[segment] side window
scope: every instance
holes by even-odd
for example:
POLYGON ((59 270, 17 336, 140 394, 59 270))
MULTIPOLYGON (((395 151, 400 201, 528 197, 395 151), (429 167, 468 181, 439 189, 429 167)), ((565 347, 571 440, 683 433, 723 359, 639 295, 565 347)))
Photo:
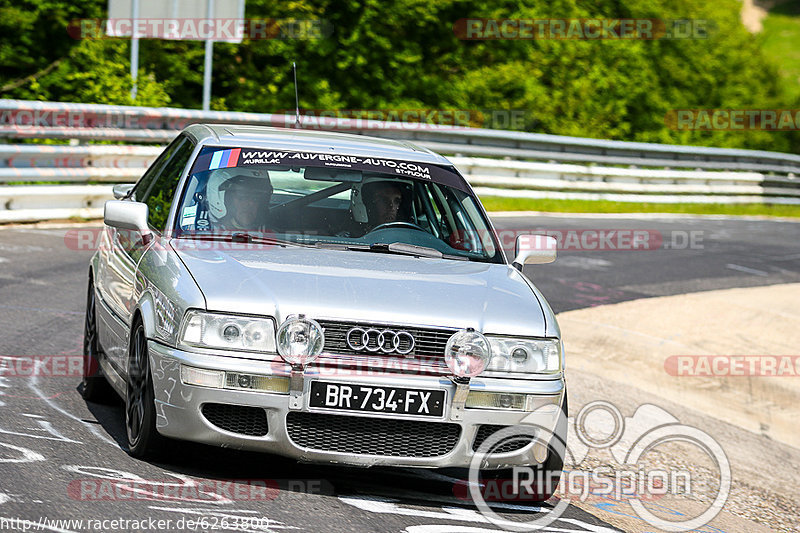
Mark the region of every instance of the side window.
POLYGON ((452 220, 441 192, 435 184, 427 184, 424 186, 425 194, 424 202, 430 206, 429 213, 429 225, 433 234, 440 238, 449 233, 455 228, 448 227, 452 225, 447 222, 452 220))
POLYGON ((185 137, 181 137, 163 153, 168 157, 159 169, 154 168, 154 177, 147 191, 141 196, 135 195, 136 200, 147 204, 149 208, 148 223, 151 227, 159 231, 164 231, 174 195, 182 173, 188 162, 194 147, 192 142, 185 137))
POLYGON ((158 157, 139 180, 134 188, 131 196, 134 201, 142 202, 156 177, 158 176, 161 170, 179 145, 184 141, 185 137, 179 136, 170 143, 158 157))

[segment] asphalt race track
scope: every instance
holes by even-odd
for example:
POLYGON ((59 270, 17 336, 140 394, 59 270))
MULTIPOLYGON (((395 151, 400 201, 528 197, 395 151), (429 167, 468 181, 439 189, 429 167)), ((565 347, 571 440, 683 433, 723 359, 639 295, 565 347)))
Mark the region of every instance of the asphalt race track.
MULTIPOLYGON (((280 458, 184 443, 172 443, 164 462, 148 463, 132 459, 125 453, 124 416, 121 404, 87 404, 78 393, 79 376, 3 377, 0 371, 0 519, 20 519, 16 526, 47 525, 42 531, 90 531, 88 524, 56 524, 55 520, 170 520, 162 526, 139 524, 141 530, 252 531, 371 531, 429 533, 458 531, 470 533, 499 530, 472 507, 455 496, 453 479, 436 472, 414 470, 362 469, 302 465, 280 458), (195 490, 205 482, 266 479, 279 488, 257 498, 213 499, 195 490), (122 494, 102 491, 103 481, 147 481, 145 489, 122 494), (155 486, 176 489, 148 491, 155 486)), ((532 277, 557 312, 642 298, 716 289, 796 282, 800 281, 800 222, 693 218, 599 218, 567 216, 497 217, 495 223, 502 236, 536 228, 562 232, 567 246, 553 265, 527 266, 524 273, 532 277), (581 230, 647 231, 654 249, 619 249, 617 238, 606 236, 599 251, 593 233, 581 241, 581 230)), ((64 229, 0 228, 0 357, 75 355, 81 354, 87 266, 91 251, 69 249, 64 240, 64 229)), ((609 525, 571 505, 548 531, 614 531, 609 525)), ((508 506, 496 510, 510 521, 548 513, 550 506, 522 511, 508 506)), ((105 523, 103 531, 136 531, 131 522, 105 523)), ((0 530, 13 530, 8 521, 0 530)))
POLYGON ((557 313, 570 310, 649 297, 665 296, 712 290, 800 282, 800 223, 792 222, 695 217, 659 218, 597 218, 579 215, 561 215, 556 217, 503 217, 492 220, 501 237, 530 229, 545 230, 552 234, 561 234, 566 249, 560 249, 556 263, 545 265, 528 265, 524 271, 537 285, 557 313), (648 239, 646 246, 611 249, 634 232, 646 232, 648 239), (581 249, 583 239, 589 247, 603 245, 606 250, 581 249), (597 233, 597 239, 590 233, 584 238, 586 230, 597 233), (603 230, 605 239, 599 237, 603 230))

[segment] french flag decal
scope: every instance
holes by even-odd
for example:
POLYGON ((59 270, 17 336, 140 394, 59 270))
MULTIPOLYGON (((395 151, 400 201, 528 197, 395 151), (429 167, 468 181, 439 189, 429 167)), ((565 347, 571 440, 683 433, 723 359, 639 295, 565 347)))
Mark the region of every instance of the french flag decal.
POLYGON ((215 152, 211 159, 209 170, 232 167, 237 166, 241 149, 237 148, 235 149, 228 149, 215 152))

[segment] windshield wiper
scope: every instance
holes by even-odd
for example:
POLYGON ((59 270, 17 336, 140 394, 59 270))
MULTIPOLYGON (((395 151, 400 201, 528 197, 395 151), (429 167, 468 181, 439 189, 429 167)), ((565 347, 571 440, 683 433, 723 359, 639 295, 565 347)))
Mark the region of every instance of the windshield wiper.
POLYGON ((184 238, 201 240, 224 241, 247 244, 253 243, 258 244, 276 245, 285 247, 290 246, 305 247, 306 245, 299 243, 277 239, 272 237, 266 237, 259 235, 254 235, 245 231, 241 232, 221 233, 205 233, 183 234, 177 238, 184 238))
POLYGON ((387 243, 367 244, 318 241, 313 245, 318 248, 325 249, 355 251, 385 253, 394 253, 404 255, 435 258, 442 258, 443 254, 436 249, 397 242, 389 244, 387 243))
POLYGON ((369 246, 369 250, 374 252, 389 253, 419 257, 442 259, 453 259, 457 260, 468 261, 469 259, 461 256, 446 254, 433 248, 400 242, 388 243, 390 244, 382 243, 373 244, 369 246))
POLYGON ((313 244, 316 248, 336 250, 361 251, 370 251, 370 245, 362 244, 347 243, 337 242, 321 241, 317 241, 313 244))
POLYGON ((405 243, 400 242, 388 243, 365 244, 322 241, 316 241, 313 246, 323 249, 355 251, 382 253, 387 253, 439 259, 449 259, 463 261, 470 261, 468 257, 443 253, 433 248, 405 243))

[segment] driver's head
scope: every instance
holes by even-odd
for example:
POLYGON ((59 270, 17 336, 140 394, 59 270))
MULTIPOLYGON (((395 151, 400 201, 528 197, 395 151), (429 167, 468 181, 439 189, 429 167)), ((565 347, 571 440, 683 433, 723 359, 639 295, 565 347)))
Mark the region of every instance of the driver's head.
POLYGON ((370 225, 374 226, 391 222, 397 221, 401 206, 403 202, 403 189, 400 184, 387 181, 379 181, 365 184, 362 188, 362 193, 370 225))
POLYGON ((226 218, 228 223, 233 225, 238 229, 254 230, 258 228, 260 215, 267 211, 273 190, 269 178, 260 178, 243 175, 236 175, 221 185, 219 189, 224 192, 224 199, 226 210, 226 218))

